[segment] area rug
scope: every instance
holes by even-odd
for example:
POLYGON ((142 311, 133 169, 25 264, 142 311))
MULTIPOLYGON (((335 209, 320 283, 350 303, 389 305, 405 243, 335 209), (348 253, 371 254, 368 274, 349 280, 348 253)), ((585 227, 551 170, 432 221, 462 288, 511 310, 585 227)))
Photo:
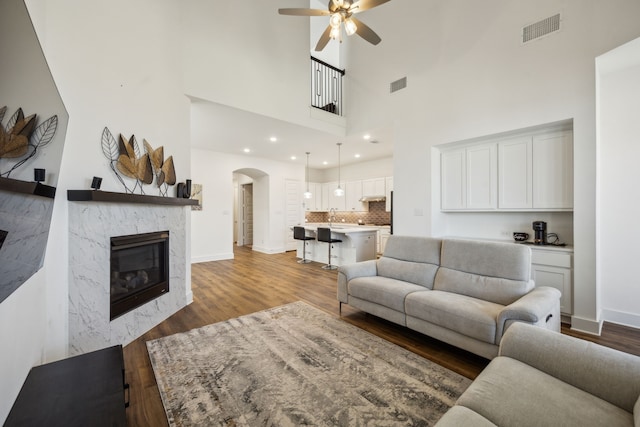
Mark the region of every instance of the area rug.
POLYGON ((306 425, 327 426, 430 426, 436 422, 470 384, 470 380, 302 302, 297 302, 147 342, 147 347, 169 423, 173 426, 296 426, 306 425))

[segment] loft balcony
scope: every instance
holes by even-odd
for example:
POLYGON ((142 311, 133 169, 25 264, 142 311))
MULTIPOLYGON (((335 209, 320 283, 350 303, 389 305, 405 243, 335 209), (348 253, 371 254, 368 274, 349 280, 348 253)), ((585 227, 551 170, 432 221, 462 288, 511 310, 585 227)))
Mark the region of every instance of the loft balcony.
POLYGON ((311 56, 311 106, 317 109, 325 111, 339 116, 343 116, 343 101, 342 97, 343 93, 342 82, 345 71, 337 68, 325 62, 311 56))

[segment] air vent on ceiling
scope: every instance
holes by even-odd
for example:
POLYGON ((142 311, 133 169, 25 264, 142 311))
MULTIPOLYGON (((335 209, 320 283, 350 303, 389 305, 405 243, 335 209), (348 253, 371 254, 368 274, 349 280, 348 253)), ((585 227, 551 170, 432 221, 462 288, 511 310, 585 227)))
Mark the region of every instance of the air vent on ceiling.
POLYGON ((406 88, 407 84, 407 79, 408 78, 404 77, 400 79, 390 83, 390 93, 393 93, 404 88, 406 88))
POLYGON ((527 43, 534 40, 549 34, 560 30, 560 13, 555 15, 547 18, 540 21, 527 26, 522 29, 522 43, 527 43))

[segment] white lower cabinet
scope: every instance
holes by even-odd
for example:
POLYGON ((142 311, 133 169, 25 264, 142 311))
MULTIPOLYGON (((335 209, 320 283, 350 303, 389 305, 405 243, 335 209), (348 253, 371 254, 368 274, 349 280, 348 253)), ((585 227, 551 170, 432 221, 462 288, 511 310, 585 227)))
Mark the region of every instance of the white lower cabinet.
POLYGON ((573 315, 572 296, 572 259, 573 255, 570 250, 563 251, 538 248, 533 247, 532 250, 532 278, 535 282, 536 287, 543 286, 549 286, 558 289, 562 294, 560 302, 560 310, 562 314, 569 315, 573 315))

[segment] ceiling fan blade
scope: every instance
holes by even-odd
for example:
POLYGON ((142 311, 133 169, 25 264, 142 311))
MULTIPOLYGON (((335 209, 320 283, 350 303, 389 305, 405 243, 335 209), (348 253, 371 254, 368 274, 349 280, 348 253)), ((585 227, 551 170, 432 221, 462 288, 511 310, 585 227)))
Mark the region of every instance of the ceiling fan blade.
POLYGON ((354 3, 350 8, 350 12, 355 13, 359 13, 366 10, 379 6, 391 0, 360 0, 354 3))
POLYGON ((282 15, 305 16, 327 16, 331 13, 327 10, 314 9, 300 8, 281 8, 277 11, 282 15))
POLYGON ((381 39, 373 30, 361 21, 353 17, 350 18, 355 22, 357 28, 356 33, 371 44, 376 45, 380 43, 381 39))
POLYGON ((324 48, 328 43, 330 39, 330 33, 332 28, 330 24, 323 33, 317 43, 316 48, 315 46, 315 51, 322 51, 324 48))

